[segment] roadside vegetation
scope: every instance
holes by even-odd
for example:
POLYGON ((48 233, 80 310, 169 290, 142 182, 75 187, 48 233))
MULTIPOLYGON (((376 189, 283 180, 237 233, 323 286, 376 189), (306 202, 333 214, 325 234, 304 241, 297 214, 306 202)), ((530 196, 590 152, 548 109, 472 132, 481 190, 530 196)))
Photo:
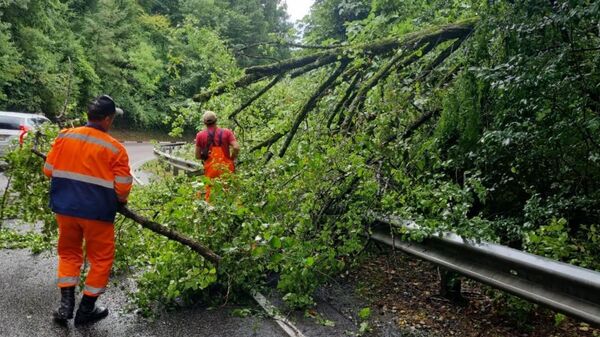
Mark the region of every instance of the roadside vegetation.
MULTIPOLYGON (((0 107, 44 112, 66 121, 84 111, 84 102, 100 90, 113 94, 129 114, 124 124, 150 128, 168 128, 174 136, 198 128, 202 109, 218 111, 221 125, 234 129, 243 147, 238 173, 219 182, 210 205, 198 197, 207 181, 199 178, 165 176, 146 187, 135 186, 130 207, 203 243, 224 258, 216 267, 178 244, 150 233, 128 220, 118 219, 117 272, 137 271, 135 300, 143 309, 197 299, 219 291, 227 301, 244 290, 261 289, 268 275, 278 275, 277 287, 293 307, 311 307, 315 288, 361 260, 373 214, 392 214, 418 222, 423 228, 410 234, 413 240, 443 229, 472 238, 489 240, 600 271, 600 18, 600 2, 588 0, 556 1, 480 1, 318 0, 314 6, 299 44, 277 1, 162 1, 160 6, 142 1, 50 1, 42 11, 42 1, 1 2, 0 51, 13 57, 0 57, 0 107)), ((55 234, 55 225, 47 205, 47 183, 41 172, 42 162, 27 150, 33 140, 29 138, 25 147, 8 155, 13 192, 26 197, 9 199, 12 215, 29 221, 42 220, 49 241, 55 234)), ((40 141, 47 148, 55 128, 40 141)))

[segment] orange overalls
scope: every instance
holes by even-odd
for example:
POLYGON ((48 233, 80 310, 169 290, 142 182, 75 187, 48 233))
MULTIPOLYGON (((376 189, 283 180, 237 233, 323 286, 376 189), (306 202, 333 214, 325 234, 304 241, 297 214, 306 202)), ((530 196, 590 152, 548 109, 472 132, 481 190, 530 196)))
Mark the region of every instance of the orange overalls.
MULTIPOLYGON (((212 180, 212 179, 217 178, 226 172, 233 173, 235 169, 233 161, 227 157, 222 148, 222 142, 223 130, 215 129, 214 133, 209 132, 208 136, 209 146, 210 146, 208 159, 204 163, 204 175, 212 180), (218 145, 215 141, 215 137, 218 132, 219 136, 219 140, 218 145)), ((211 190, 211 185, 206 186, 205 200, 209 203, 211 190)))
POLYGON ((93 124, 87 126, 62 130, 56 139, 49 153, 43 170, 45 175, 52 178, 50 194, 50 207, 56 215, 59 228, 58 253, 59 257, 58 268, 58 287, 76 286, 79 282, 80 269, 83 262, 82 241, 86 240, 86 254, 91 266, 85 283, 84 294, 90 296, 98 296, 104 292, 107 286, 114 257, 114 220, 119 202, 126 202, 131 189, 133 180, 130 171, 128 155, 123 145, 93 124))

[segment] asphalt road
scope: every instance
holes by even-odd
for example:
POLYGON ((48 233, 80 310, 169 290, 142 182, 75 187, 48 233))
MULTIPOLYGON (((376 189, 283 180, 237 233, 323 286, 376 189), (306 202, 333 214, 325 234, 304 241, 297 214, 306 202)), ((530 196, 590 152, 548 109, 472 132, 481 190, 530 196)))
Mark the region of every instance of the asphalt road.
POLYGON ((149 177, 146 173, 140 170, 141 166, 148 161, 155 158, 153 151, 153 144, 145 143, 127 143, 125 144, 129 157, 130 165, 132 173, 143 183, 148 183, 149 177))
POLYGON ((173 312, 163 314, 154 320, 146 320, 127 310, 127 294, 118 287, 112 286, 98 301, 110 308, 111 312, 108 318, 89 327, 76 328, 71 324, 66 328, 54 323, 51 319, 51 311, 59 302, 59 293, 54 283, 55 278, 56 256, 52 254, 32 255, 28 250, 0 250, 0 325, 0 336, 22 337, 79 336, 96 336, 100 337, 119 336, 278 336, 286 336, 272 320, 257 316, 241 318, 231 316, 230 312, 231 308, 221 308, 209 311, 205 307, 188 308, 173 312))
MULTIPOLYGON (((26 250, 0 250, 0 337, 33 336, 47 337, 54 336, 97 336, 101 337, 118 336, 231 336, 259 336, 272 337, 287 336, 274 321, 261 315, 246 317, 235 317, 231 315, 232 307, 218 308, 212 310, 201 305, 163 314, 152 320, 142 318, 128 310, 127 293, 118 285, 127 284, 127 280, 116 280, 117 286, 113 284, 98 302, 109 307, 111 312, 108 318, 90 327, 76 328, 71 324, 67 327, 56 325, 51 319, 51 312, 59 302, 59 292, 55 285, 55 273, 57 258, 54 252, 35 255, 26 250)), ((152 144, 126 144, 133 170, 137 169, 147 160, 153 158, 152 144)))

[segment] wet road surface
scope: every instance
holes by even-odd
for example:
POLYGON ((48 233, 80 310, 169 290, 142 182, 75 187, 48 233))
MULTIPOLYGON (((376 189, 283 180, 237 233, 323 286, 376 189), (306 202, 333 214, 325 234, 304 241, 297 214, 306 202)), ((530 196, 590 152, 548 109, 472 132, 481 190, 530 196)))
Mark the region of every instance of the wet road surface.
POLYGON ((59 302, 59 293, 54 283, 57 257, 52 253, 33 255, 27 250, 0 250, 0 325, 0 336, 22 337, 71 336, 129 336, 249 336, 286 336, 272 320, 257 316, 240 318, 231 316, 231 308, 222 308, 211 310, 204 308, 187 308, 163 314, 154 320, 147 320, 124 309, 128 306, 126 293, 117 286, 110 287, 107 293, 99 299, 99 304, 107 305, 111 310, 109 317, 89 327, 76 328, 71 324, 65 328, 51 321, 51 311, 59 302))

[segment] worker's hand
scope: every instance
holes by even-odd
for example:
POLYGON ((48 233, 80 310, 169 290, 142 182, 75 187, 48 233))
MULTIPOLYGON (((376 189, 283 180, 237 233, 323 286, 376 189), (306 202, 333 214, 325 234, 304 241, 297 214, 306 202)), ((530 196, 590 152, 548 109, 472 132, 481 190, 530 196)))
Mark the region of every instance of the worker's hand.
POLYGON ((118 209, 122 209, 123 208, 127 205, 127 201, 118 201, 118 209))

